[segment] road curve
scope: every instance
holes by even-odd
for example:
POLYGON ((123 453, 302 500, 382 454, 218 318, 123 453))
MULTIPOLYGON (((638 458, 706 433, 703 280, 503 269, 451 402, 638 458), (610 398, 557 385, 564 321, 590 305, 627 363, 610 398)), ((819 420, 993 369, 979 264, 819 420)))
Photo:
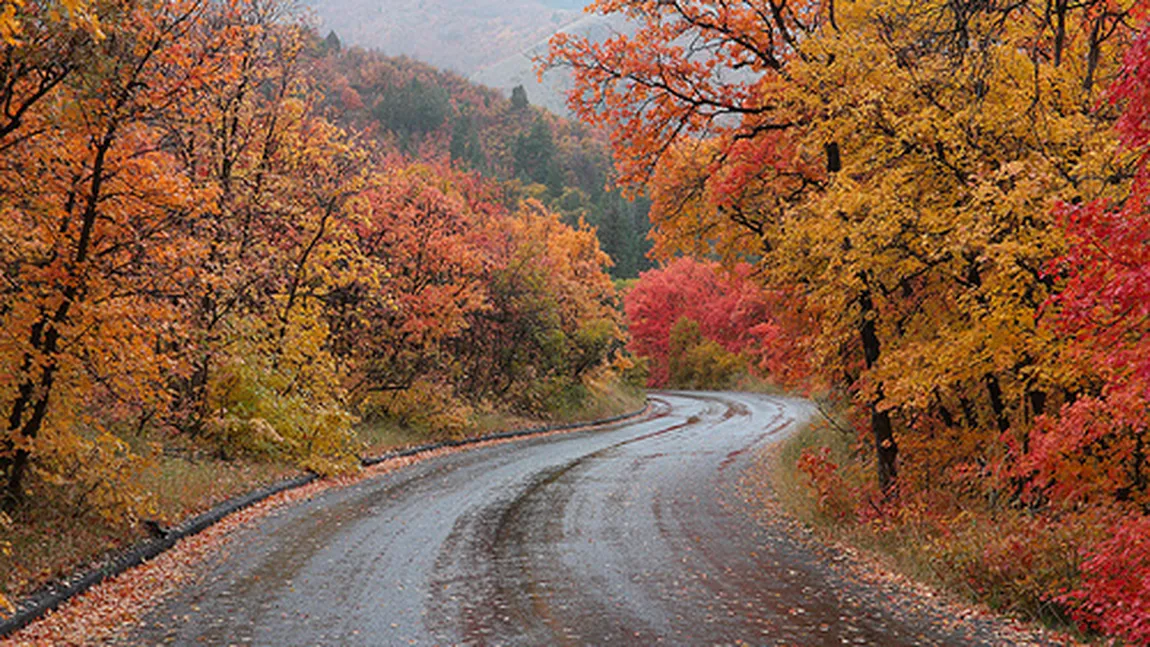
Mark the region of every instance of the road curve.
POLYGON ((570 433, 475 449, 428 460, 282 510, 242 531, 227 555, 208 566, 202 582, 158 607, 140 628, 117 642, 136 644, 381 645, 415 644, 584 645, 672 644, 839 645, 989 644, 995 642, 991 628, 923 610, 879 588, 854 583, 817 551, 773 523, 753 520, 736 488, 756 449, 780 438, 813 413, 810 403, 795 399, 731 393, 662 393, 654 395, 654 412, 640 420, 605 429, 570 433))

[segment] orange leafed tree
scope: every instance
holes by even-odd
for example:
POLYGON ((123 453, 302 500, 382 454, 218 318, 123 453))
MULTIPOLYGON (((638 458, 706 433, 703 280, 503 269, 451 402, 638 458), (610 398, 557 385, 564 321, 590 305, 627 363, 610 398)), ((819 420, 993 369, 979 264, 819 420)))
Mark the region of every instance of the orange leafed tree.
MULTIPOLYGON (((512 109, 490 91, 468 88, 462 80, 360 52, 345 58, 320 42, 288 0, 0 1, 0 408, 0 524, 21 526, 45 509, 69 509, 76 519, 119 528, 158 513, 140 478, 159 444, 174 443, 216 456, 287 462, 325 474, 356 468, 356 414, 387 414, 435 435, 465 432, 471 407, 514 409, 534 416, 584 404, 588 395, 611 379, 622 344, 608 260, 589 225, 570 226, 526 194, 545 192, 575 215, 601 183, 598 143, 555 118, 512 109), (491 147, 463 122, 455 132, 434 115, 420 115, 421 100, 454 109, 443 87, 420 88, 411 75, 458 84, 462 102, 485 107, 485 138, 539 132, 551 181, 563 165, 584 189, 568 192, 489 180, 451 165, 447 140, 457 136, 468 164, 484 167, 484 150, 504 168, 513 156, 508 140, 491 147), (413 119, 420 136, 400 139, 360 120, 370 108, 375 118, 398 111, 395 128, 413 119), (358 70, 374 87, 360 88, 331 74, 362 60, 386 68, 358 70), (406 85, 378 82, 397 73, 406 85)), ((0 589, 29 576, 17 556, 0 589)), ((0 563, 9 564, 8 543, 0 541, 0 563)))
POLYGON ((482 248, 489 263, 483 269, 488 300, 484 308, 471 312, 466 332, 454 348, 467 376, 461 387, 474 399, 502 401, 523 412, 555 410, 577 407, 587 394, 602 385, 623 348, 615 290, 607 272, 611 259, 601 250, 594 231, 584 223, 571 228, 535 200, 525 200, 486 229, 482 248))
POLYGON ((360 393, 403 391, 430 373, 449 372, 452 359, 447 343, 467 327, 467 316, 485 305, 486 295, 482 278, 484 261, 480 246, 484 230, 493 216, 494 207, 477 179, 443 165, 412 165, 405 168, 395 163, 393 169, 380 174, 364 194, 370 211, 356 228, 357 246, 367 258, 378 264, 383 274, 377 289, 362 284, 346 296, 362 304, 364 317, 343 322, 338 333, 348 352, 356 356, 360 366, 354 391, 360 393))
MULTIPOLYGON (((172 304, 201 249, 179 233, 214 200, 215 192, 192 184, 154 124, 161 115, 194 110, 190 95, 214 70, 213 54, 202 37, 208 9, 201 1, 128 4, 109 14, 103 29, 117 31, 116 39, 74 34, 69 58, 13 83, 16 93, 29 98, 44 89, 45 94, 11 122, 2 150, 5 157, 3 217, 7 277, 0 359, 5 377, 0 387, 6 422, 0 453, 7 499, 20 499, 30 456, 44 448, 58 453, 46 459, 49 472, 88 442, 73 434, 78 425, 98 430, 118 419, 126 424, 148 419, 165 406, 163 367, 179 361, 166 354, 167 340, 178 333, 182 314, 172 304), (92 416, 93 393, 112 418, 92 416)), ((125 449, 106 428, 95 435, 101 447, 123 454, 125 449)), ((54 22, 26 19, 22 31, 58 29, 54 22)))

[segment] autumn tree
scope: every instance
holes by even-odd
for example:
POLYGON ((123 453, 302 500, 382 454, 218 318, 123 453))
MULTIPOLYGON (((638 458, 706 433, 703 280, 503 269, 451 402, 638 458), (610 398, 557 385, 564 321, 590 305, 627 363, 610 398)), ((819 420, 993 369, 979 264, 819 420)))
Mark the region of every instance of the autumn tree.
POLYGON ((1147 57, 1150 41, 1145 30, 1125 58, 1125 69, 1110 89, 1110 99, 1124 110, 1117 124, 1124 148, 1134 165, 1134 177, 1124 196, 1097 199, 1082 204, 1064 203, 1055 208, 1070 237, 1066 253, 1049 264, 1048 273, 1067 276, 1066 288, 1049 299, 1051 324, 1073 341, 1069 353, 1080 356, 1097 378, 1096 385, 1062 410, 1055 427, 1043 426, 1034 436, 1034 464, 1039 470, 1038 483, 1055 488, 1063 498, 1102 497, 1135 503, 1150 511, 1150 472, 1145 458, 1150 447, 1147 416, 1150 399, 1150 351, 1146 343, 1150 310, 1150 287, 1145 280, 1149 259, 1146 241, 1150 199, 1150 169, 1147 164, 1150 136, 1146 118, 1150 61, 1147 57))
POLYGON ((683 256, 664 267, 642 273, 639 280, 627 293, 624 300, 632 352, 650 360, 650 385, 686 387, 684 380, 676 379, 677 367, 693 366, 692 372, 698 375, 687 380, 697 386, 720 387, 697 377, 708 371, 701 368, 705 364, 724 365, 725 369, 712 371, 716 375, 750 371, 769 373, 768 377, 793 384, 803 371, 804 342, 800 339, 784 339, 775 334, 783 329, 774 307, 779 304, 751 278, 752 267, 746 263, 738 264, 729 272, 713 262, 701 262, 683 256), (785 355, 787 359, 777 362, 766 362, 767 353, 785 355), (684 354, 695 353, 694 360, 688 361, 684 354), (705 343, 707 349, 695 350, 705 343), (680 339, 676 345, 676 329, 680 339))
POLYGON ((1030 452, 1019 471, 1030 477, 1034 498, 1049 498, 1070 509, 1090 505, 1105 510, 1104 521, 1109 527, 1106 540, 1085 550, 1082 582, 1058 599, 1071 608, 1075 617, 1090 626, 1139 644, 1150 641, 1150 565, 1145 547, 1150 517, 1150 469, 1146 460, 1150 444, 1150 332, 1150 256, 1147 235, 1150 218, 1150 131, 1147 114, 1150 101, 1150 29, 1145 26, 1125 57, 1122 73, 1109 88, 1109 99, 1122 110, 1116 126, 1123 145, 1122 158, 1131 160, 1135 174, 1125 194, 1080 203, 1063 203, 1054 210, 1067 230, 1069 244, 1065 254, 1050 263, 1048 272, 1067 277, 1066 288, 1049 300, 1048 323, 1071 339, 1069 352, 1091 367, 1092 388, 1035 427, 1030 438, 1030 452))
POLYGON ((356 227, 356 247, 382 269, 379 286, 361 285, 351 297, 363 301, 363 318, 342 323, 337 333, 348 354, 356 355, 359 365, 353 391, 360 395, 406 391, 420 379, 442 380, 452 375, 453 356, 446 344, 466 328, 468 314, 485 306, 486 290, 481 276, 484 262, 480 249, 482 232, 495 207, 486 190, 471 177, 440 165, 397 166, 376 178, 365 196, 369 210, 363 222, 356 227), (383 298, 372 299, 374 290, 383 298))
POLYGON ((467 379, 460 386, 472 399, 506 402, 525 414, 577 408, 595 388, 604 385, 623 348, 614 287, 606 270, 611 260, 601 251, 594 231, 584 223, 572 228, 538 202, 528 200, 504 218, 492 222, 485 235, 485 249, 491 262, 484 271, 489 303, 469 315, 467 328, 455 347, 467 379))
POLYGON ((1047 214, 1051 197, 1076 198, 1107 191, 1105 179, 1116 170, 1093 152, 1107 149, 1109 112, 1095 108, 1100 83, 1116 74, 1117 56, 1129 39, 1128 4, 1099 2, 1047 11, 1039 7, 871 2, 807 5, 763 3, 628 2, 604 0, 592 6, 600 12, 624 12, 640 24, 635 34, 595 44, 564 35, 553 41, 551 63, 572 66, 577 79, 570 106, 584 118, 610 126, 621 176, 634 183, 650 181, 661 253, 716 253, 728 263, 757 258, 768 286, 791 290, 820 316, 816 365, 852 392, 873 437, 880 483, 889 491, 895 481, 900 442, 913 444, 913 479, 930 479, 941 473, 963 479, 1011 452, 998 436, 1025 438, 1024 425, 1075 391, 1075 369, 1060 362, 1060 343, 1036 327, 1036 312, 1054 285, 1041 269, 1062 247, 1061 234, 1047 214), (962 430, 980 439, 956 454, 941 429, 962 430))
MULTIPOLYGON (((213 72, 211 42, 197 39, 209 14, 203 2, 161 2, 108 7, 108 15, 99 17, 102 30, 116 37, 81 39, 74 50, 76 56, 15 83, 16 96, 51 89, 52 101, 43 100, 10 122, 24 127, 5 146, 3 237, 5 244, 4 335, 0 352, 5 377, 0 386, 6 424, 0 459, 8 502, 21 498, 30 459, 42 452, 41 467, 50 473, 61 469, 69 454, 90 446, 108 454, 107 461, 127 450, 108 427, 118 419, 136 425, 166 406, 160 367, 173 360, 165 357, 165 338, 180 327, 180 314, 171 297, 199 254, 199 248, 177 234, 189 220, 197 219, 215 195, 190 183, 153 124, 161 115, 190 109, 189 92, 213 72), (90 416, 93 394, 106 401, 105 416, 90 416), (85 438, 75 434, 81 426, 93 430, 85 438), (59 82, 51 74, 67 74, 59 82)), ((131 497, 132 488, 125 486, 118 496, 131 497)), ((30 17, 22 22, 27 31, 35 21, 30 17)))
MULTIPOLYGON (((214 420, 216 430, 236 429, 237 420, 220 419, 211 412, 225 410, 238 379, 214 368, 240 366, 219 356, 267 361, 278 385, 259 392, 297 403, 326 402, 292 433, 262 434, 292 456, 350 456, 338 439, 347 435, 350 418, 340 412, 333 380, 317 367, 329 367, 323 318, 316 312, 325 280, 338 281, 339 268, 327 269, 356 181, 360 158, 340 132, 307 112, 293 64, 306 39, 277 4, 188 2, 106 5, 98 36, 74 35, 67 43, 76 56, 39 72, 13 67, 24 76, 12 81, 12 135, 3 152, 5 269, 2 391, 6 424, 0 456, 8 502, 20 498, 30 462, 51 478, 78 470, 74 457, 91 452, 91 479, 108 479, 110 503, 136 497, 117 461, 129 456, 122 432, 170 422, 214 420), (283 65, 268 73, 270 56, 278 56, 283 65), (317 428, 335 428, 318 443, 317 428), (107 478, 99 469, 114 469, 118 479, 107 478), (211 394, 211 376, 223 379, 211 394)), ((262 417, 230 407, 244 430, 262 417)), ((57 29, 56 23, 26 17, 23 28, 57 29)))
POLYGON ((284 453, 325 472, 349 458, 350 416, 346 415, 341 374, 330 344, 327 312, 331 294, 350 281, 371 280, 373 272, 350 245, 357 196, 363 188, 368 158, 355 139, 320 115, 320 99, 309 78, 310 33, 295 23, 285 3, 238 4, 221 34, 229 55, 222 73, 205 89, 202 110, 193 119, 181 120, 170 114, 164 124, 195 177, 220 191, 216 207, 189 233, 207 244, 206 269, 186 286, 193 325, 185 350, 194 361, 191 374, 177 381, 179 396, 176 423, 189 434, 211 436, 226 446, 284 453))

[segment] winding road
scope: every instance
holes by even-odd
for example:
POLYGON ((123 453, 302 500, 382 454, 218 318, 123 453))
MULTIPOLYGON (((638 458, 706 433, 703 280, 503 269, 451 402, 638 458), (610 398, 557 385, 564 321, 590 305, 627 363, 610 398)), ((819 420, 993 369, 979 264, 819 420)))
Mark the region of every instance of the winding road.
POLYGON ((839 557, 802 539, 781 522, 755 514, 739 484, 761 448, 785 436, 815 411, 807 401, 770 396, 726 393, 654 393, 651 414, 616 426, 477 448, 427 460, 281 510, 241 531, 228 555, 206 566, 203 581, 163 604, 125 642, 132 644, 386 645, 480 644, 517 645, 648 645, 661 644, 842 645, 999 644, 991 620, 959 621, 890 587, 859 583, 837 563, 839 557))

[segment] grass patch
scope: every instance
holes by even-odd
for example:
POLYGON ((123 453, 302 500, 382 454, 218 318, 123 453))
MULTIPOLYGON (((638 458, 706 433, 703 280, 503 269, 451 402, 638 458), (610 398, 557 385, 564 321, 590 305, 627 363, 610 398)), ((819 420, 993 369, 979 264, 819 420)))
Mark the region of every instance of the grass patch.
POLYGON ((569 423, 607 418, 638 410, 643 407, 646 401, 646 390, 628 387, 617 383, 613 383, 605 387, 595 390, 577 406, 568 408, 556 415, 548 422, 569 423))
POLYGON ((230 461, 209 460, 181 457, 165 457, 158 468, 144 475, 144 486, 156 496, 157 519, 166 524, 175 524, 187 517, 209 509, 220 502, 249 491, 299 474, 300 470, 292 465, 239 459, 230 461))
POLYGON ((753 393, 777 396, 786 396, 795 394, 793 390, 789 390, 775 382, 769 380, 763 377, 748 373, 744 373, 735 380, 732 390, 742 392, 753 393))
MULTIPOLYGON (((613 383, 601 389, 598 389, 576 406, 564 406, 549 416, 529 417, 491 409, 475 409, 470 412, 467 427, 469 437, 478 437, 510 430, 524 429, 551 424, 579 422, 607 418, 637 410, 643 407, 646 399, 645 391, 613 383)), ((389 451, 455 437, 452 433, 426 429, 420 426, 403 424, 391 418, 377 417, 359 424, 355 430, 365 455, 376 456, 389 451)))
MULTIPOLYGON (((98 563, 107 556, 147 537, 139 519, 124 517, 110 519, 91 510, 80 509, 53 491, 54 486, 34 481, 28 500, 36 503, 16 509, 2 539, 12 545, 10 553, 0 553, 0 588, 7 596, 17 598, 27 595, 46 582, 67 576, 98 563)), ((229 498, 298 473, 298 469, 286 465, 238 459, 227 461, 182 452, 176 455, 163 454, 155 458, 149 467, 136 477, 142 490, 151 493, 155 519, 165 525, 171 525, 229 498)))
POLYGON ((433 434, 409 425, 405 425, 393 419, 381 417, 362 422, 355 427, 355 431, 364 450, 364 456, 377 456, 392 450, 431 442, 439 439, 433 434))

